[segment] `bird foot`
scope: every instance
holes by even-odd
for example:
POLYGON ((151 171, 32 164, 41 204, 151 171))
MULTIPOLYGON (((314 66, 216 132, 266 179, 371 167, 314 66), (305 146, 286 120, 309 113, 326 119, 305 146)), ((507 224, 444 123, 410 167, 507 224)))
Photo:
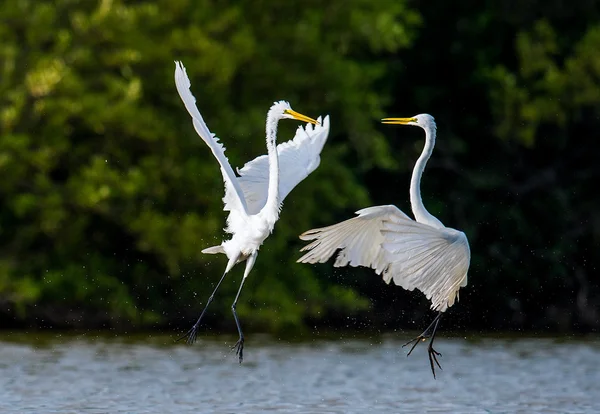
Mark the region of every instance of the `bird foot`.
POLYGON ((402 349, 403 348, 411 344, 413 344, 413 345, 407 355, 407 357, 409 356, 421 340, 422 341, 424 342, 430 337, 424 333, 402 345, 402 349))
POLYGON ((243 356, 244 340, 243 336, 241 336, 236 343, 231 349, 236 351, 236 355, 237 355, 239 359, 239 363, 241 364, 243 360, 243 356))
POLYGON ((430 362, 431 369, 434 377, 434 379, 436 379, 434 363, 438 366, 440 370, 443 370, 437 358, 437 356, 441 357, 443 355, 437 351, 432 347, 432 343, 428 348, 428 354, 430 362))
MULTIPOLYGON (((441 371, 442 369, 437 357, 441 357, 443 355, 434 349, 431 342, 428 347, 428 355, 432 372, 434 379, 436 379, 434 361, 441 371)), ((408 358, 417 345, 421 342, 424 342, 431 337, 425 333, 424 333, 409 341, 402 346, 403 348, 413 343, 413 345, 407 355, 408 358)))
POLYGON ((197 338, 197 334, 199 326, 198 325, 194 325, 189 331, 177 339, 176 342, 178 342, 185 338, 186 338, 186 343, 190 345, 191 345, 195 342, 197 338))

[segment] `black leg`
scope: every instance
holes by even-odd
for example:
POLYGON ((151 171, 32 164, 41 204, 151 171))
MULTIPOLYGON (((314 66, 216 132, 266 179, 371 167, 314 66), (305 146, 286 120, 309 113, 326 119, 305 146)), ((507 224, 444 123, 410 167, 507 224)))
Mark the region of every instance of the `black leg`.
POLYGON ((227 272, 225 272, 221 278, 213 292, 209 298, 201 314, 196 322, 190 330, 186 333, 177 339, 176 341, 179 341, 187 337, 186 343, 192 344, 196 341, 198 328, 199 330, 200 323, 208 307, 214 298, 216 292, 224 279, 227 272))
POLYGON ((236 354, 239 359, 239 363, 241 364, 243 360, 244 336, 241 327, 236 311, 237 302, 241 292, 244 283, 247 277, 243 277, 241 283, 234 301, 231 307, 232 311, 236 324, 239 335, 239 338, 235 345, 231 348, 236 350, 236 354))
POLYGON ((443 313, 440 311, 436 317, 423 333, 418 336, 402 346, 405 347, 413 342, 413 345, 407 355, 408 357, 415 348, 420 341, 425 341, 430 337, 430 342, 428 348, 428 354, 430 362, 431 368, 434 378, 436 379, 434 362, 441 370, 442 368, 437 358, 437 357, 442 355, 433 348, 433 344, 437 330, 439 322, 443 313))
POLYGON ((442 356, 442 354, 438 352, 433 348, 433 344, 437 330, 440 318, 438 317, 435 324, 431 338, 428 348, 428 354, 430 362, 431 369, 435 380, 436 379, 434 361, 441 370, 442 368, 436 356, 442 356))

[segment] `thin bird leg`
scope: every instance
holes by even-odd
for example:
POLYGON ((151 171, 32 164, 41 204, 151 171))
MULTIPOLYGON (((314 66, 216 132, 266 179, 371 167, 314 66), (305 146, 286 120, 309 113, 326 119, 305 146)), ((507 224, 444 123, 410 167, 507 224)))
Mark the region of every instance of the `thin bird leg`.
POLYGON ((243 360, 244 336, 241 327, 236 311, 237 303, 245 281, 253 266, 255 262, 257 256, 257 252, 253 252, 248 258, 243 278, 233 303, 231 307, 238 331, 239 335, 239 338, 235 345, 231 348, 236 350, 236 354, 239 359, 239 363, 241 364, 243 360))
POLYGON ((437 317, 431 338, 428 348, 428 354, 430 362, 432 373, 436 380, 434 361, 441 370, 442 368, 436 356, 442 356, 442 354, 433 349, 433 344, 437 330, 438 325, 441 318, 437 317))
POLYGON ((409 341, 401 347, 405 347, 410 344, 414 342, 414 344, 410 351, 408 352, 407 356, 409 356, 419 342, 420 341, 424 341, 428 339, 431 335, 429 333, 435 326, 437 329, 437 323, 441 317, 442 313, 440 311, 436 317, 426 329, 425 331, 415 338, 409 341))
POLYGON ((244 337, 238 317, 236 311, 237 302, 245 280, 246 278, 244 277, 241 283, 238 291, 234 301, 231 307, 239 335, 239 338, 235 345, 231 348, 236 350, 236 354, 239 358, 239 363, 241 364, 243 360, 244 337))
POLYGON ((200 323, 208 307, 214 298, 216 292, 220 286, 226 275, 227 271, 225 272, 219 281, 213 292, 209 298, 201 314, 192 328, 183 335, 175 341, 179 341, 187 337, 186 343, 192 344, 196 341, 198 328, 199 330, 200 323))
POLYGON ((434 341, 440 319, 442 315, 441 310, 432 322, 422 334, 404 344, 403 347, 405 347, 413 342, 413 345, 407 355, 408 357, 415 348, 419 342, 424 341, 431 337, 431 340, 428 349, 429 358, 433 375, 435 380, 435 372, 433 363, 435 362, 440 369, 442 369, 440 364, 436 356, 443 356, 432 347, 434 341))

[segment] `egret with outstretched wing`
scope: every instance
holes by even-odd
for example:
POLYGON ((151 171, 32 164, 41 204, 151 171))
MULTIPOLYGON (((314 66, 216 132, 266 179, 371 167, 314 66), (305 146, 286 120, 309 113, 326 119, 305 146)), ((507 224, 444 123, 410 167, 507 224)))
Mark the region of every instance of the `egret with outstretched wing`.
POLYGON ((424 207, 419 189, 423 171, 435 145, 436 125, 433 117, 427 114, 421 114, 410 118, 387 118, 382 121, 389 124, 416 125, 424 129, 426 137, 424 149, 413 170, 410 188, 410 201, 415 220, 411 219, 394 205, 372 207, 357 211, 358 216, 331 226, 307 231, 299 238, 312 242, 303 248, 307 253, 297 261, 304 263, 324 263, 339 250, 334 266, 363 266, 373 268, 388 284, 392 279, 395 284, 408 290, 419 289, 431 302, 431 308, 439 313, 423 333, 403 346, 414 343, 408 354, 412 352, 418 342, 430 338, 428 351, 431 368, 435 379, 434 362, 441 368, 437 357, 442 355, 432 348, 441 315, 458 299, 459 288, 467 286, 467 276, 470 260, 470 251, 467 239, 463 232, 446 227, 424 207))
POLYGON ((283 101, 275 102, 268 112, 266 124, 266 138, 267 154, 246 163, 237 177, 224 153, 225 149, 214 134, 209 130, 196 106, 195 98, 189 90, 191 85, 182 62, 176 62, 175 79, 177 90, 192 119, 195 130, 210 148, 220 165, 225 185, 224 210, 229 212, 225 231, 232 235, 231 239, 223 241, 220 245, 204 249, 203 253, 222 253, 227 256, 228 262, 224 273, 207 302, 199 318, 190 330, 182 338, 187 337, 188 343, 194 343, 202 319, 208 307, 225 276, 236 263, 246 260, 246 266, 239 289, 232 305, 232 311, 239 334, 239 339, 234 347, 241 363, 243 359, 244 337, 236 311, 237 302, 244 283, 255 262, 260 246, 272 231, 278 218, 282 203, 291 190, 319 166, 321 151, 329 134, 329 117, 313 119, 292 110, 288 102, 283 101), (308 123, 305 128, 299 127, 293 140, 277 145, 276 140, 278 122, 282 119, 294 119, 308 123))

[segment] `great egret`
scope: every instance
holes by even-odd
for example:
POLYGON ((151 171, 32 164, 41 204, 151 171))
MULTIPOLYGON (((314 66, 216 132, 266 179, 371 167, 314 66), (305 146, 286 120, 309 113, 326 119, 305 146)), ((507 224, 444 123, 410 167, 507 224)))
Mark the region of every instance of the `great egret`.
POLYGON ((232 310, 240 338, 233 347, 241 363, 243 359, 244 337, 236 311, 236 305, 243 285, 255 262, 260 246, 272 231, 279 216, 282 202, 292 189, 318 167, 322 150, 329 133, 329 116, 315 120, 292 110, 288 102, 283 101, 275 102, 268 112, 266 124, 266 143, 268 155, 260 156, 244 165, 237 177, 224 154, 225 149, 216 136, 210 132, 195 104, 195 99, 189 89, 191 84, 187 76, 185 68, 181 62, 176 62, 175 81, 178 92, 187 110, 191 116, 195 130, 210 148, 220 165, 225 185, 224 210, 229 212, 225 232, 232 234, 231 239, 224 241, 217 246, 207 248, 201 251, 208 254, 224 253, 228 259, 225 271, 207 302, 199 318, 190 330, 179 339, 187 338, 187 342, 191 344, 195 341, 201 320, 225 276, 235 264, 246 260, 246 266, 240 286, 232 306, 232 310), (293 140, 276 145, 276 136, 279 119, 294 119, 308 123, 305 128, 299 127, 293 140))
POLYGON ((442 355, 432 348, 440 317, 458 298, 459 288, 467 286, 467 273, 470 261, 470 251, 467 239, 463 232, 446 227, 424 207, 419 189, 423 171, 435 145, 436 125, 433 116, 422 113, 411 118, 385 118, 382 123, 420 126, 425 130, 425 146, 413 170, 410 188, 410 200, 415 222, 394 205, 370 207, 357 211, 358 216, 331 226, 307 231, 299 237, 303 240, 313 241, 301 250, 308 251, 298 262, 307 263, 325 262, 339 250, 334 266, 339 267, 347 265, 371 267, 388 283, 392 281, 407 290, 419 289, 431 302, 431 308, 439 312, 425 332, 403 346, 414 343, 408 354, 412 352, 419 341, 431 338, 428 349, 430 364, 435 379, 434 361, 441 370, 437 357, 442 355))

